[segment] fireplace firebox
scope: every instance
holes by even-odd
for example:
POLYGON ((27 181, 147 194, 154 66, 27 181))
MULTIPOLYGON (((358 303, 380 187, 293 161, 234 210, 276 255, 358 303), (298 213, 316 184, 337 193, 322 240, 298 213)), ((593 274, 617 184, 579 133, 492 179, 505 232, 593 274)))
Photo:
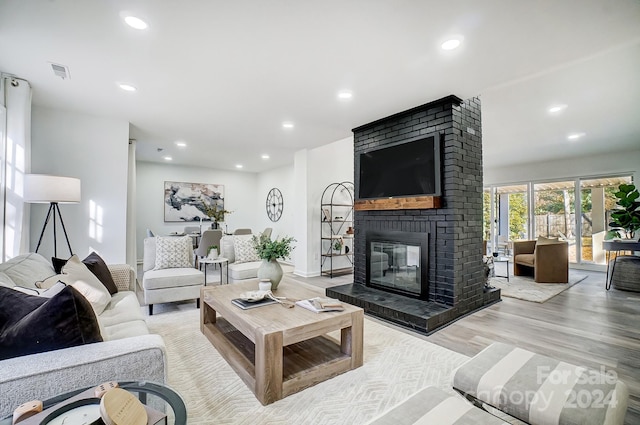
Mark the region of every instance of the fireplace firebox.
POLYGON ((429 233, 417 232, 387 231, 370 231, 366 232, 366 266, 367 286, 398 294, 426 300, 428 299, 428 251, 429 233))

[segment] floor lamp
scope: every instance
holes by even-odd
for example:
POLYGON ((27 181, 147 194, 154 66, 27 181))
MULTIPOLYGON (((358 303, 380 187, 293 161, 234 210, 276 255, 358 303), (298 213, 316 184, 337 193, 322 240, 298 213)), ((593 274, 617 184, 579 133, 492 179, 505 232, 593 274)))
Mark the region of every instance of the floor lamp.
POLYGON ((80 180, 76 178, 36 174, 26 174, 24 184, 24 201, 31 203, 49 203, 50 205, 38 242, 35 252, 37 253, 39 249, 46 229, 51 218, 53 222, 54 250, 54 257, 57 257, 57 228, 56 221, 58 216, 66 241, 71 256, 73 253, 59 207, 59 203, 78 203, 81 199, 81 185, 80 180))

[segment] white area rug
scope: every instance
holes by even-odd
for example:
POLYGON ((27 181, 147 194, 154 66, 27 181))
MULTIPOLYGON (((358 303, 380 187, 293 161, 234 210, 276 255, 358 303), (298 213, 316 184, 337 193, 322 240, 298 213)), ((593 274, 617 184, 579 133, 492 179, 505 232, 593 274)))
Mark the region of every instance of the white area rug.
POLYGON ((588 276, 570 271, 569 276, 569 282, 564 284, 552 283, 536 283, 532 278, 517 276, 510 276, 509 281, 505 278, 495 277, 490 279, 490 285, 497 288, 501 289, 501 295, 504 296, 534 302, 543 303, 581 281, 588 276))
POLYGON ((345 373, 264 407, 202 334, 199 329, 199 311, 190 303, 180 307, 181 311, 160 312, 146 319, 151 332, 160 334, 164 339, 168 354, 169 385, 181 394, 187 404, 189 425, 200 424, 363 424, 402 401, 425 386, 434 385, 452 394, 451 383, 451 372, 465 361, 467 357, 366 318, 364 322, 364 365, 358 369, 345 373))

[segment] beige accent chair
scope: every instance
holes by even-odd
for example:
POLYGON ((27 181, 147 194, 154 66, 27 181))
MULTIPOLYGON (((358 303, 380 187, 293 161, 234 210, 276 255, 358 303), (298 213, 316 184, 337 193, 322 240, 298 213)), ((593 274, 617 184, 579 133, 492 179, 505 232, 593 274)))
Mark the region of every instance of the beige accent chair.
POLYGON ((267 237, 271 238, 272 231, 273 229, 269 227, 267 227, 262 233, 262 235, 266 235, 267 237))
POLYGON ((514 275, 517 276, 529 275, 533 274, 535 282, 544 283, 568 283, 568 242, 543 237, 539 237, 538 240, 518 241, 513 242, 513 249, 514 275))
MULTIPOLYGON (((196 306, 199 307, 200 301, 200 289, 204 284, 204 273, 192 267, 170 268, 154 270, 156 263, 156 238, 144 238, 143 276, 142 281, 143 300, 148 307, 149 315, 153 315, 153 304, 196 299, 196 306)), ((189 248, 189 261, 193 265, 193 250, 189 248)))

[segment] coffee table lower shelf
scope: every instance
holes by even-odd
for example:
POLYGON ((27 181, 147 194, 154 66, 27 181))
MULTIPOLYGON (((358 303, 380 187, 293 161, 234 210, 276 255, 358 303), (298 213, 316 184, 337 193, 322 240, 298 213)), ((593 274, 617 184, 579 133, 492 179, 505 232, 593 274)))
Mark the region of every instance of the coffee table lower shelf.
POLYGON ((352 356, 342 353, 340 342, 328 336, 320 336, 282 347, 282 365, 283 375, 281 396, 273 399, 267 398, 263 401, 256 391, 255 352, 255 344, 246 337, 222 317, 218 317, 215 323, 206 323, 203 327, 203 333, 209 340, 261 402, 265 405, 352 369, 352 356))

